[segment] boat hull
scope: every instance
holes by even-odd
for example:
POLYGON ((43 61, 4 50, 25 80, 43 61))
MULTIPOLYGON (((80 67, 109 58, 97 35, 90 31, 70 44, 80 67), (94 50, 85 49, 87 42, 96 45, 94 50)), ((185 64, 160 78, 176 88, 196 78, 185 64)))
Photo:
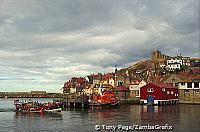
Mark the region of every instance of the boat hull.
POLYGON ((14 106, 15 106, 17 112, 61 112, 61 107, 59 103, 50 103, 50 102, 42 104, 42 103, 35 102, 31 101, 27 102, 20 102, 19 100, 15 100, 14 102, 14 106))
POLYGON ((45 112, 61 112, 62 109, 61 108, 57 108, 55 109, 47 109, 43 111, 45 112))
POLYGON ((93 108, 94 107, 112 107, 119 106, 121 104, 119 102, 116 102, 112 103, 97 103, 89 104, 89 107, 93 108))

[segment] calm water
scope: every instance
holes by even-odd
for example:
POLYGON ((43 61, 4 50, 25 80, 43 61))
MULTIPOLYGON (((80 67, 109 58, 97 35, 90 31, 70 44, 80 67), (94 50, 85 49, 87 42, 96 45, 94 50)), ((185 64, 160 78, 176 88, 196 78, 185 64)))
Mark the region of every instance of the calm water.
MULTIPOLYGON (((200 105, 182 105, 159 107, 151 107, 136 105, 124 105, 119 108, 112 109, 92 110, 81 110, 69 109, 60 113, 20 113, 14 112, 13 99, 0 99, 0 131, 5 132, 37 132, 41 131, 54 132, 79 132, 88 131, 86 132, 95 131, 95 125, 99 125, 102 131, 103 127, 102 125, 112 126, 125 125, 123 126, 138 125, 142 126, 147 125, 163 125, 168 124, 173 126, 173 131, 178 132, 200 132, 200 105)), ((53 101, 50 99, 36 99, 42 102, 53 101)), ((122 131, 121 129, 116 131, 122 131)))

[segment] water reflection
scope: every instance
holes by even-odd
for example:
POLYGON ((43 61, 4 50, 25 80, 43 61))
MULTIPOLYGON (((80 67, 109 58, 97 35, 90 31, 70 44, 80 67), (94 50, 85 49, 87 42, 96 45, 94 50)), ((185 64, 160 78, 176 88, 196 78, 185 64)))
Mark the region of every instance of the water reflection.
POLYGON ((147 113, 151 114, 156 113, 164 114, 169 113, 178 113, 178 108, 180 107, 176 106, 172 105, 174 106, 147 106, 143 105, 145 106, 141 106, 141 113, 147 113))
POLYGON ((62 113, 60 112, 15 112, 15 113, 14 117, 17 118, 24 118, 25 117, 32 118, 36 117, 45 118, 60 119, 62 119, 62 113))
POLYGON ((180 117, 180 115, 178 111, 179 107, 177 106, 141 106, 141 122, 145 122, 148 123, 148 122, 153 124, 158 123, 164 124, 166 123, 170 124, 169 123, 173 124, 175 121, 176 123, 175 119, 179 119, 180 117))
POLYGON ((196 132, 200 131, 200 105, 184 105, 182 104, 170 106, 151 106, 129 105, 121 105, 120 108, 111 109, 105 108, 107 109, 67 109, 59 113, 42 113, 20 112, 13 112, 13 99, 0 99, 0 131, 18 131, 22 132, 27 131, 73 131, 71 132, 95 131, 94 127, 96 124, 103 125, 130 125, 137 124, 141 125, 152 124, 162 124, 160 125, 166 124, 173 125, 173 132, 196 132))

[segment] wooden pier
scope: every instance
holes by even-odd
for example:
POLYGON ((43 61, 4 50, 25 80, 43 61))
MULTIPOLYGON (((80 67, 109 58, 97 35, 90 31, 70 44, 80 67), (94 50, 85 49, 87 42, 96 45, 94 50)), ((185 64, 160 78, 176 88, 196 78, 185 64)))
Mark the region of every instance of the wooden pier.
POLYGON ((64 107, 69 107, 73 108, 77 107, 80 108, 84 108, 89 107, 89 102, 88 101, 89 97, 85 95, 70 94, 65 95, 67 96, 63 96, 62 101, 63 102, 65 102, 66 106, 64 107))
POLYGON ((0 98, 62 98, 62 97, 66 95, 62 93, 54 93, 38 92, 0 92, 0 98))
POLYGON ((0 92, 0 98, 53 98, 54 100, 58 100, 64 103, 66 105, 63 107, 88 107, 88 98, 89 100, 88 96, 84 95, 73 94, 61 93, 54 93, 38 92, 0 92))

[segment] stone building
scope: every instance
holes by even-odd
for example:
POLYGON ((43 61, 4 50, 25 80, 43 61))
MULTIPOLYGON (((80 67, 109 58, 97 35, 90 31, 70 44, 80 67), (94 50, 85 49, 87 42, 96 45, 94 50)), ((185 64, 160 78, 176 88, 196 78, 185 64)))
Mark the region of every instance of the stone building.
POLYGON ((200 78, 196 79, 191 80, 193 81, 184 82, 180 82, 179 85, 179 102, 182 103, 200 104, 200 78))
POLYGON ((185 77, 181 76, 177 74, 172 74, 170 75, 169 75, 164 78, 163 78, 161 82, 165 84, 172 85, 170 86, 178 87, 179 86, 179 82, 186 82, 190 80, 185 77))
POLYGON ((152 50, 151 57, 151 61, 156 62, 163 61, 163 59, 166 60, 171 58, 171 56, 165 55, 161 53, 162 52, 158 50, 154 50, 153 52, 152 50))

